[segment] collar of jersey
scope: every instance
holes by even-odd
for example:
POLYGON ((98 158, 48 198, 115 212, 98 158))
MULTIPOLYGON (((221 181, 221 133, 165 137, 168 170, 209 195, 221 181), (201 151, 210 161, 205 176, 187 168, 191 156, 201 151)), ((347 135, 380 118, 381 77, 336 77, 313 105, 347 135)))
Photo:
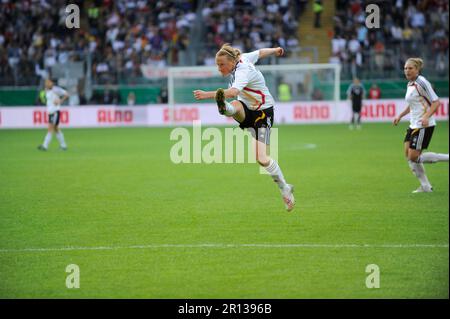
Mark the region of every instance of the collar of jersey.
POLYGON ((240 60, 236 63, 235 67, 231 73, 232 74, 234 74, 236 71, 238 64, 242 62, 242 60, 240 60))

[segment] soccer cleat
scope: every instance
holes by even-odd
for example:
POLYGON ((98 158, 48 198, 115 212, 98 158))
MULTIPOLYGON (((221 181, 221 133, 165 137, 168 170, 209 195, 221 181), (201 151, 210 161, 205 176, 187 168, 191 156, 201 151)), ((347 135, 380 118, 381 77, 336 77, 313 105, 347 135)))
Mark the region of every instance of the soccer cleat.
POLYGON ((40 145, 36 148, 39 150, 43 151, 47 151, 47 147, 46 149, 43 145, 40 145))
POLYGON ((67 147, 64 147, 60 146, 60 149, 64 151, 67 151, 67 147))
POLYGON ((295 199, 293 194, 294 190, 294 186, 290 184, 289 184, 281 191, 282 193, 283 201, 284 201, 286 209, 288 212, 292 211, 295 205, 295 199))
POLYGON ((226 110, 225 99, 224 89, 220 88, 216 90, 215 98, 218 108, 219 113, 223 115, 223 113, 224 115, 226 110))
POLYGON ((421 186, 420 187, 413 191, 411 192, 414 193, 429 193, 433 192, 433 188, 431 186, 426 188, 425 188, 421 186))

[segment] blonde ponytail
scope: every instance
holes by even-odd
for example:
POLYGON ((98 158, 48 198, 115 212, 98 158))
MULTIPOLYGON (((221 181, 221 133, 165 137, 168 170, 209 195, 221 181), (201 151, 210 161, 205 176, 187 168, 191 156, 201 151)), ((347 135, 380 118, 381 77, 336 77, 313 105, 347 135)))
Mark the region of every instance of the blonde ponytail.
POLYGON ((423 68, 424 63, 422 59, 420 58, 410 58, 405 62, 408 63, 412 63, 417 69, 420 72, 423 68))

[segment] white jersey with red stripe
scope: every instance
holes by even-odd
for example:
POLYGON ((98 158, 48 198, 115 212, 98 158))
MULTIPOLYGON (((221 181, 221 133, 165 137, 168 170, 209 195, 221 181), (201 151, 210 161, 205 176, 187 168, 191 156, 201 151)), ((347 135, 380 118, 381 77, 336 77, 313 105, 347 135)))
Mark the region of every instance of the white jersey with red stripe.
POLYGON ((229 88, 233 87, 239 90, 239 93, 237 99, 245 103, 250 110, 263 110, 274 106, 274 100, 267 87, 263 76, 261 72, 257 70, 254 64, 259 60, 259 50, 242 54, 241 57, 234 70, 230 75, 230 81, 229 88))
MULTIPOLYGON (((419 128, 423 128, 421 121, 422 117, 428 110, 431 105, 431 103, 439 99, 439 98, 434 91, 429 81, 423 76, 419 75, 414 81, 409 81, 407 88, 405 99, 408 104, 410 108, 410 128, 414 129, 419 128)), ((436 122, 434 116, 429 117, 429 126, 435 126, 436 122)))

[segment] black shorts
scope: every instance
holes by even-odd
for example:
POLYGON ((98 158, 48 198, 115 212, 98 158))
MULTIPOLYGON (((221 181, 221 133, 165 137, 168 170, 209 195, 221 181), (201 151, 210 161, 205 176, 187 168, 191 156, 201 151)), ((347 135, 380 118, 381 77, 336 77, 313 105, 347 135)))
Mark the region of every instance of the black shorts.
POLYGON ((60 111, 56 111, 53 113, 48 115, 48 122, 56 126, 59 125, 60 119, 60 111))
POLYGON ((408 128, 406 132, 406 136, 405 137, 404 142, 410 142, 409 148, 413 149, 418 150, 426 149, 428 146, 431 140, 433 134, 434 128, 434 126, 429 126, 431 127, 412 129, 413 128, 408 128))
POLYGON ((362 103, 360 102, 353 102, 352 104, 352 108, 353 112, 357 113, 361 112, 362 103))
POLYGON ((242 129, 247 128, 250 132, 253 137, 258 140, 268 145, 270 144, 270 130, 273 124, 274 119, 274 114, 273 107, 268 108, 263 110, 253 111, 249 109, 243 101, 238 101, 243 105, 245 113, 245 119, 241 124, 239 121, 239 127, 242 129))

